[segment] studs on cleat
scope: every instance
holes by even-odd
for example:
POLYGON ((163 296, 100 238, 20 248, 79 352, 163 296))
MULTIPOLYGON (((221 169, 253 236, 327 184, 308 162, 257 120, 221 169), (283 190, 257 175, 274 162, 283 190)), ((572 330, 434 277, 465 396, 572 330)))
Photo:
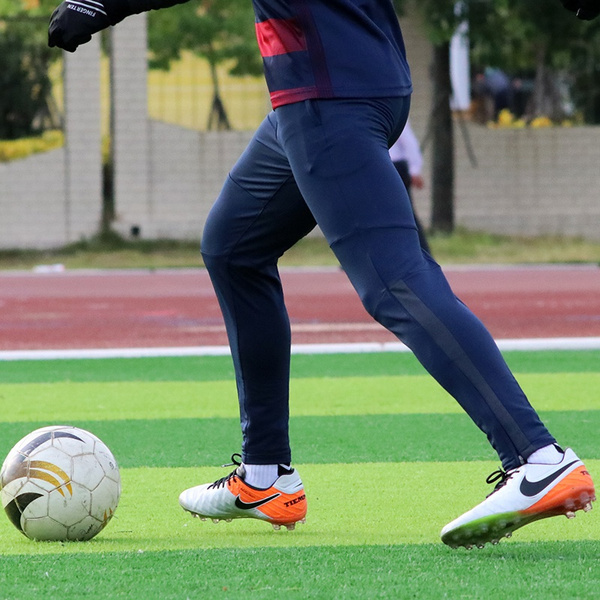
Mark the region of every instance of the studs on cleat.
POLYGON ((295 530, 296 526, 297 523, 303 524, 307 521, 305 518, 302 519, 296 522, 284 524, 278 524, 272 523, 272 526, 275 531, 279 531, 282 527, 285 527, 288 531, 292 531, 295 530))
POLYGON ((587 512, 591 511, 593 507, 591 502, 587 502, 583 507, 584 512, 587 512))
POLYGON ((572 519, 576 517, 576 513, 573 511, 567 511, 565 514, 565 515, 568 519, 572 519))
POLYGON ((211 519, 213 523, 217 524, 218 523, 220 522, 220 519, 214 518, 212 519, 211 519))

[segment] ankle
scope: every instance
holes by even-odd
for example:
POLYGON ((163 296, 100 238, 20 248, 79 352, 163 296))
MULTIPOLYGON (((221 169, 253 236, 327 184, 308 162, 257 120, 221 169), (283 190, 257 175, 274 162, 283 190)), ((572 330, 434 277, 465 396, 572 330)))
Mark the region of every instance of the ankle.
POLYGON ((244 463, 244 472, 245 470, 244 481, 250 486, 261 489, 266 489, 272 486, 279 476, 291 471, 291 467, 287 465, 274 464, 264 465, 248 464, 244 463))
POLYGON ((537 450, 528 457, 527 461, 528 463, 543 464, 558 464, 563 460, 564 453, 558 445, 554 444, 551 444, 537 450))

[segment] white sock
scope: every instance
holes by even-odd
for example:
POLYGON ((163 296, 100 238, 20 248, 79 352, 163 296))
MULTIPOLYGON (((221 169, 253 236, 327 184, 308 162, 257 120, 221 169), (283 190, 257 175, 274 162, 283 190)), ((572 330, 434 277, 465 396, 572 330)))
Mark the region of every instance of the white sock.
POLYGON ((545 464, 558 464, 562 460, 564 455, 555 444, 551 444, 535 451, 527 460, 528 463, 545 464))
POLYGON ((244 463, 245 475, 244 480, 247 484, 260 489, 267 489, 275 482, 278 477, 278 464, 261 465, 247 464, 244 463))

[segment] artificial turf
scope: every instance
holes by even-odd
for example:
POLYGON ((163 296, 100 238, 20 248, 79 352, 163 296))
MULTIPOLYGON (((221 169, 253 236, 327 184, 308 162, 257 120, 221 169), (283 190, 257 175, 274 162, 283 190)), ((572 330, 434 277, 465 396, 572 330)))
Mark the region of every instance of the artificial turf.
MULTIPOLYGON (((0 361, 0 383, 75 381, 206 381, 229 380, 233 377, 233 368, 230 356, 189 356, 179 357, 37 360, 0 361)), ((296 378, 303 377, 315 377, 367 375, 372 376, 382 375, 423 374, 424 370, 411 353, 385 352, 381 353, 331 354, 297 354, 292 356, 292 376, 296 378)), ((512 370, 519 373, 599 372, 600 350, 580 350, 576 351, 543 351, 533 352, 511 351, 503 353, 512 370)))
MULTIPOLYGON (((65 597, 124 598, 442 598, 597 598, 599 578, 596 558, 600 549, 600 526, 593 511, 571 522, 564 518, 546 519, 516 532, 512 540, 479 551, 451 550, 439 543, 440 527, 490 492, 484 478, 499 465, 483 436, 447 395, 434 384, 410 354, 300 355, 293 356, 291 433, 295 463, 304 480, 309 504, 308 521, 293 532, 274 532, 264 523, 249 520, 215 525, 190 519, 177 505, 177 494, 184 488, 225 475, 229 470, 217 467, 239 448, 240 437, 230 357, 27 361, 6 361, 0 365, 0 457, 32 428, 58 422, 80 425, 99 435, 113 450, 122 469, 123 495, 115 517, 101 534, 89 543, 34 543, 23 536, 5 519, 0 517, 0 599, 65 597)), ((506 353, 507 360, 551 430, 562 443, 573 444, 593 475, 600 472, 600 406, 599 351, 506 353)))

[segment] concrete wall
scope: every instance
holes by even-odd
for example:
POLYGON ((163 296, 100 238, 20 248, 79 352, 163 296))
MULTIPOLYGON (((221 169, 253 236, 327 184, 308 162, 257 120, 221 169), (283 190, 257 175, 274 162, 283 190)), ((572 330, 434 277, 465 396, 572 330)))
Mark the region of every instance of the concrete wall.
POLYGON ((188 239, 199 239, 208 213, 221 188, 230 169, 248 143, 253 132, 202 132, 192 131, 158 122, 151 122, 150 127, 152 145, 151 166, 151 190, 153 217, 149 233, 154 237, 174 237, 188 239))
POLYGON ((550 234, 581 237, 600 240, 600 127, 553 128, 538 130, 491 130, 471 124, 468 129, 478 163, 478 167, 472 167, 468 160, 464 143, 458 140, 457 151, 456 219, 459 224, 470 229, 487 231, 496 233, 525 235, 550 234))
MULTIPOLYGON (((524 235, 553 234, 600 240, 600 127, 555 128, 540 130, 490 130, 485 127, 469 124, 467 131, 478 164, 474 167, 467 156, 465 140, 457 129, 456 142, 456 179, 455 206, 456 224, 470 229, 505 234, 524 235)), ((147 229, 141 233, 149 237, 172 237, 198 239, 206 216, 223 183, 229 169, 249 141, 252 132, 193 132, 162 123, 151 123, 150 195, 153 212, 132 219, 128 226, 145 222, 147 229)), ((430 186, 427 182, 425 190, 415 191, 416 209, 424 222, 429 224, 430 186)), ((430 181, 429 161, 426 155, 424 174, 426 181, 430 181)))
POLYGON ((102 195, 100 113, 100 48, 98 38, 78 50, 77 55, 65 53, 64 62, 65 94, 65 148, 42 154, 34 155, 22 160, 0 164, 0 248, 50 248, 66 244, 94 234, 98 229, 101 217, 102 195))
POLYGON ((22 248, 33 247, 42 248, 64 243, 66 236, 65 199, 66 186, 64 165, 65 161, 65 149, 61 149, 46 153, 31 156, 23 160, 0 164, 0 243, 2 248, 22 248))

